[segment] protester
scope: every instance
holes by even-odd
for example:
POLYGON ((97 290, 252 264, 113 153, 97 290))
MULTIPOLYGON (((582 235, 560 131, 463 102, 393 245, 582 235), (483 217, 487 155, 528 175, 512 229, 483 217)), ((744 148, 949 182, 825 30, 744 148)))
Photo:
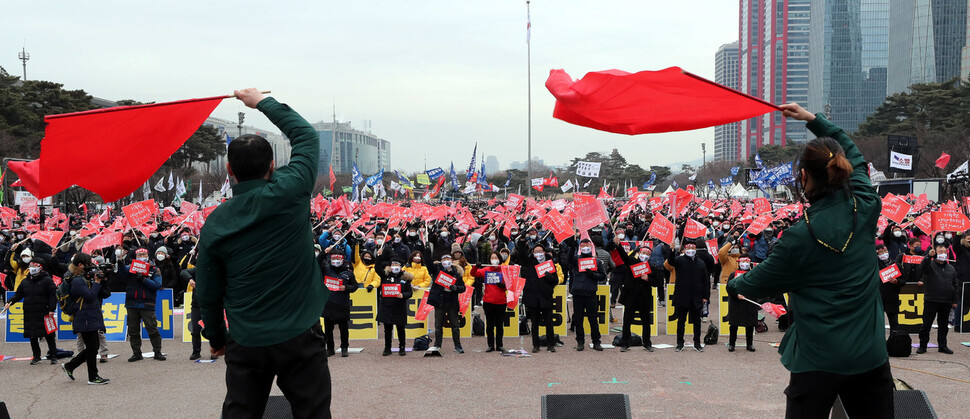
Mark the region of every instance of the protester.
MULTIPOLYGON (((744 327, 746 343, 746 351, 755 352, 753 345, 753 340, 755 332, 755 328, 758 318, 758 306, 746 301, 744 295, 729 293, 728 313, 729 323, 729 336, 728 349, 731 353, 735 351, 738 331, 740 327, 744 327)), ((736 271, 730 273, 728 277, 728 283, 736 278, 750 270, 752 261, 748 258, 738 258, 738 267, 736 271)))
POLYGON ((135 362, 143 359, 141 348, 141 328, 143 324, 147 332, 153 349, 153 359, 161 361, 167 360, 161 351, 162 339, 158 330, 155 307, 156 303, 156 293, 161 287, 161 276, 157 267, 152 264, 149 258, 147 249, 140 248, 135 251, 135 259, 130 266, 126 264, 120 273, 127 283, 125 304, 127 312, 128 337, 133 354, 127 362, 135 362), (138 271, 139 262, 143 267, 143 271, 138 271))
POLYGON ((552 255, 545 247, 540 244, 530 248, 520 239, 519 244, 515 246, 518 255, 517 259, 521 262, 520 275, 525 281, 520 302, 526 309, 526 314, 531 323, 532 347, 533 354, 539 352, 541 348, 540 331, 544 324, 545 329, 546 347, 548 352, 556 352, 556 347, 558 343, 554 333, 553 316, 554 300, 553 296, 555 289, 560 283, 561 267, 553 263, 553 270, 540 275, 536 268, 545 263, 553 262, 552 255))
POLYGON ((321 316, 324 320, 324 327, 328 356, 335 355, 335 343, 333 334, 334 326, 338 327, 341 340, 341 357, 347 357, 349 345, 349 327, 351 303, 349 294, 356 291, 358 286, 350 266, 345 262, 343 250, 333 248, 323 266, 326 281, 335 279, 340 282, 335 289, 331 288, 330 296, 321 316))
POLYGON ((451 328, 455 351, 460 354, 464 353, 460 339, 459 314, 459 295, 465 292, 466 285, 462 280, 464 273, 463 268, 453 263, 452 255, 446 253, 440 256, 440 260, 427 268, 433 279, 427 303, 434 308, 435 320, 434 349, 440 349, 442 344, 444 324, 447 321, 451 328))
POLYGON ((294 417, 330 417, 331 384, 323 333, 319 318, 329 295, 313 255, 310 201, 319 161, 319 137, 313 127, 288 106, 263 96, 257 89, 246 89, 234 93, 246 106, 260 110, 290 140, 292 147, 290 163, 276 170, 271 146, 264 138, 254 135, 244 135, 231 141, 227 149, 228 170, 238 183, 232 187, 233 197, 210 212, 200 235, 196 280, 199 304, 204 324, 203 334, 209 340, 213 356, 226 354, 226 397, 222 411, 223 417, 258 417, 263 415, 273 379, 290 403, 294 417), (225 316, 233 329, 227 333, 225 316))
POLYGON ((919 346, 916 352, 921 354, 926 352, 933 321, 936 318, 937 326, 937 337, 938 351, 947 354, 954 354, 947 344, 948 320, 951 309, 957 307, 959 299, 959 284, 955 269, 948 261, 948 250, 946 244, 938 243, 931 249, 921 265, 923 277, 918 285, 924 285, 923 325, 919 332, 919 346))
POLYGON ((704 352, 700 339, 701 329, 700 318, 702 309, 710 298, 710 273, 714 266, 713 258, 706 252, 698 253, 696 244, 688 242, 684 246, 683 255, 676 255, 680 252, 680 248, 675 248, 666 261, 675 269, 677 275, 672 304, 674 304, 674 320, 677 320, 677 351, 683 351, 685 344, 684 336, 685 324, 689 319, 694 329, 693 343, 695 351, 704 352))
POLYGON ((412 285, 421 288, 428 288, 431 283, 431 277, 427 268, 424 264, 423 261, 424 254, 420 251, 413 251, 408 259, 410 262, 408 265, 403 267, 404 271, 412 275, 412 285))
POLYGON ((567 265, 571 272, 571 280, 569 284, 569 291, 572 295, 574 312, 572 320, 576 335, 576 351, 583 351, 585 347, 585 338, 584 321, 588 321, 593 349, 602 352, 601 339, 597 317, 597 303, 596 292, 598 284, 606 281, 606 274, 602 262, 595 257, 592 240, 583 238, 579 243, 578 252, 568 252, 567 265))
POLYGON ((54 318, 57 306, 55 293, 56 287, 49 273, 45 272, 43 268, 45 261, 39 257, 34 257, 28 265, 28 277, 22 281, 13 296, 4 306, 4 311, 17 302, 23 301, 23 336, 29 340, 33 357, 29 364, 35 365, 41 361, 41 354, 39 342, 42 338, 46 340, 48 348, 47 356, 52 365, 57 365, 55 332, 48 333, 45 324, 45 317, 54 318))
MULTIPOLYGON (((485 315, 485 330, 487 345, 486 353, 495 351, 504 352, 503 340, 504 334, 504 321, 506 310, 506 298, 507 288, 505 279, 502 274, 500 257, 497 252, 492 252, 489 258, 490 266, 483 267, 479 264, 472 268, 472 273, 475 278, 481 279, 484 285, 483 308, 485 315)), ((537 323, 532 326, 538 328, 537 323)), ((523 300, 525 295, 523 292, 523 300)))
POLYGON ((787 391, 787 417, 818 417, 827 416, 836 397, 840 398, 849 416, 893 417, 893 384, 885 342, 884 314, 878 295, 878 259, 873 256, 874 234, 882 203, 871 184, 863 156, 842 129, 827 121, 821 114, 813 115, 796 104, 781 106, 785 116, 808 122, 807 126, 818 138, 809 142, 802 151, 796 176, 810 205, 804 212, 805 222, 800 222, 788 229, 766 260, 728 284, 729 291, 752 299, 788 292, 791 300, 790 310, 796 321, 788 330, 779 349, 782 363, 792 373, 787 391))
MULTIPOLYGON (((396 328, 399 345, 399 356, 406 356, 405 346, 406 342, 406 333, 405 329, 408 313, 408 300, 413 296, 412 285, 413 276, 402 269, 403 259, 392 258, 388 263, 385 259, 378 259, 378 274, 380 278, 378 308, 376 321, 383 325, 385 347, 382 356, 391 356, 392 330, 396 328)), ((368 285, 368 292, 374 289, 373 285, 368 285)))
POLYGON ((651 249, 647 246, 639 246, 634 250, 635 256, 632 256, 617 246, 622 238, 618 234, 614 241, 607 245, 607 250, 617 255, 622 261, 623 265, 617 267, 616 271, 624 271, 626 278, 618 301, 623 305, 624 309, 621 336, 621 352, 628 352, 631 340, 631 328, 638 317, 643 331, 642 341, 644 350, 654 352, 651 339, 651 327, 653 323, 653 288, 663 286, 663 272, 651 271, 636 276, 632 271, 632 265, 645 264, 649 267, 649 259, 652 253, 651 249))
MULTIPOLYGON (((890 278, 880 284, 879 289, 884 310, 887 316, 888 322, 891 330, 899 330, 898 322, 899 308, 900 303, 899 298, 899 294, 902 287, 906 283, 904 278, 890 278)), ((886 245, 880 244, 876 246, 876 254, 879 261, 879 270, 881 271, 895 264, 891 258, 889 251, 886 245)))
POLYGON ((98 331, 104 328, 104 323, 101 305, 103 296, 102 283, 104 276, 93 264, 90 255, 78 252, 69 268, 70 275, 63 279, 71 284, 69 299, 81 298, 80 307, 73 317, 72 326, 72 331, 80 336, 86 347, 61 367, 71 381, 75 381, 73 371, 83 363, 87 364, 88 380, 88 385, 101 385, 108 384, 109 380, 100 376, 97 365, 98 331))

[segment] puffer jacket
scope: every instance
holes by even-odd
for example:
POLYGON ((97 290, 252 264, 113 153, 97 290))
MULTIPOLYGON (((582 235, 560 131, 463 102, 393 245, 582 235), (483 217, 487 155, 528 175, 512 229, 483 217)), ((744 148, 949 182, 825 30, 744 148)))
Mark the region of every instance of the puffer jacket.
POLYGON ((152 264, 150 267, 149 275, 134 274, 130 272, 130 265, 123 265, 123 268, 118 273, 126 286, 126 295, 125 304, 127 309, 155 309, 156 301, 156 293, 162 286, 161 275, 157 267, 152 264))
POLYGON ((47 335, 43 317, 56 310, 57 302, 55 293, 56 287, 51 277, 48 273, 42 271, 37 275, 28 275, 26 279, 21 282, 14 295, 8 302, 13 304, 23 300, 24 324, 24 338, 39 338, 47 335))

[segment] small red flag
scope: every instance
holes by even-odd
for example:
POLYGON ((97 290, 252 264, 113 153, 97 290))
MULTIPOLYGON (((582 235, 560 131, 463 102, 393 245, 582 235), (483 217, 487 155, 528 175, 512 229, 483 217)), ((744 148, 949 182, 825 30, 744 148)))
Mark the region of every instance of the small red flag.
POLYGON ((943 169, 947 166, 950 160, 951 156, 946 153, 942 153, 940 157, 936 160, 935 164, 937 168, 943 169))
POLYGON ((573 81, 569 75, 562 70, 552 70, 545 86, 557 100, 553 116, 567 122, 599 130, 629 135, 690 130, 735 122, 780 109, 776 106, 759 99, 720 85, 687 72, 677 67, 671 67, 663 70, 632 73, 616 70, 591 72, 578 81, 573 81))
POLYGON ((10 162, 8 167, 18 174, 26 189, 39 198, 51 196, 73 185, 78 185, 100 195, 105 202, 115 201, 132 193, 144 184, 149 178, 199 127, 225 96, 154 104, 104 109, 68 114, 46 116, 45 138, 41 142, 40 158, 30 162, 10 162), (65 170, 78 162, 84 162, 84 170, 65 170))
POLYGON ((329 180, 331 193, 335 193, 333 189, 336 181, 336 178, 333 169, 332 165, 330 166, 329 175, 329 180))

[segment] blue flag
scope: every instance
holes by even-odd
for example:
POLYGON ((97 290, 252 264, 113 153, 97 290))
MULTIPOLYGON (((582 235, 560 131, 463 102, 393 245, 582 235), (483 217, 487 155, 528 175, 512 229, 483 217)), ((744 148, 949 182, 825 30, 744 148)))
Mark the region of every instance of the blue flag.
POLYGON ((647 182, 644 184, 648 186, 644 186, 645 188, 649 186, 654 184, 656 180, 656 174, 655 172, 651 172, 651 176, 647 182))
POLYGON ((714 180, 709 180, 708 185, 709 190, 711 190, 715 189, 715 185, 713 181, 714 180))
POLYGON ((511 172, 507 172, 508 176, 506 181, 504 185, 505 188, 509 187, 511 179, 511 172))
POLYGON ((488 182, 486 178, 486 173, 484 155, 482 158, 479 176, 478 177, 478 184, 485 188, 488 188, 489 186, 488 182))
POLYGON ((736 176, 737 175, 740 168, 740 166, 736 166, 732 168, 731 167, 731 172, 732 176, 736 176))
POLYGON ((754 159, 756 165, 758 169, 763 169, 764 167, 762 159, 760 157, 760 153, 756 153, 756 155, 754 159))
POLYGON ((403 185, 405 185, 409 188, 414 188, 414 186, 412 182, 406 177, 402 175, 398 172, 395 169, 395 173, 396 173, 400 183, 403 185))
POLYGON ((437 178, 445 174, 442 168, 438 167, 439 168, 434 168, 426 171, 427 176, 428 174, 429 179, 433 181, 437 180, 437 178))
POLYGON ((675 181, 672 182, 672 187, 675 189, 677 189, 679 186, 677 182, 675 181))
POLYGON ((353 165, 352 176, 352 185, 356 188, 357 185, 364 181, 363 177, 360 172, 355 162, 353 165))
POLYGON ((477 142, 476 142, 467 172, 466 173, 466 181, 472 177, 474 173, 474 167, 475 159, 477 152, 477 142))
POLYGON ((721 186, 727 186, 731 184, 732 182, 732 177, 724 177, 719 180, 721 186))
POLYGON ((372 187, 376 185, 382 181, 384 170, 382 167, 378 174, 376 174, 367 178, 366 182, 367 186, 371 186, 372 187))
POLYGON ((455 190, 459 189, 459 184, 457 179, 457 175, 454 169, 454 165, 452 161, 450 169, 450 178, 452 189, 455 190))

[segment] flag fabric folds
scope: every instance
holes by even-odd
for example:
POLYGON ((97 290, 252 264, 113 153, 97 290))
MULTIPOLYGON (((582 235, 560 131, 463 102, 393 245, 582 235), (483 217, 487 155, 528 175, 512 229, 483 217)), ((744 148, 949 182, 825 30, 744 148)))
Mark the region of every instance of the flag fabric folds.
POLYGON ((106 202, 112 202, 133 193, 191 136, 225 97, 215 97, 154 104, 104 109, 68 114, 46 116, 45 138, 41 142, 40 158, 30 162, 9 162, 10 167, 24 180, 25 188, 39 198, 49 197, 73 185, 79 186, 98 194, 106 202), (78 162, 84 162, 85 170, 71 170, 78 162))
POLYGON ((677 67, 671 67, 663 70, 632 73, 617 70, 610 70, 587 73, 582 80, 574 81, 562 70, 552 70, 545 86, 557 100, 553 116, 570 123, 600 130, 629 135, 689 130, 735 122, 780 109, 774 105, 717 84, 687 72, 677 67))

